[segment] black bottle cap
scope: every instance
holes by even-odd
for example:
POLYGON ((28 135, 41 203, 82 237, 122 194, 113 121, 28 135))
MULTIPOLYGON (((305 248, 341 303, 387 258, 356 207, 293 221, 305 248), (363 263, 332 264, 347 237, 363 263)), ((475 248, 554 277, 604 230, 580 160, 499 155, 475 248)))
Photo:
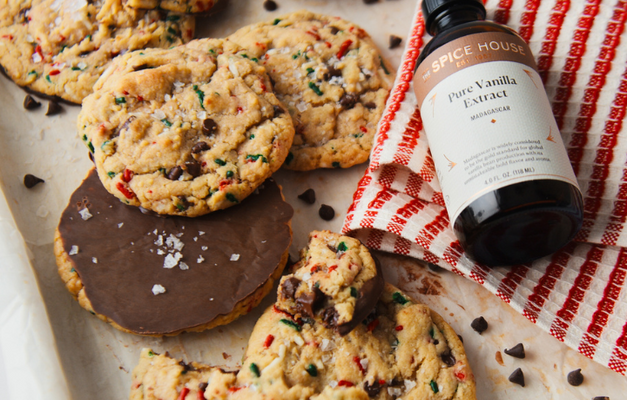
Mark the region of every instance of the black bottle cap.
POLYGON ((482 0, 423 0, 421 7, 427 30, 430 34, 434 35, 436 32, 434 23, 452 12, 464 11, 472 13, 479 16, 479 19, 485 19, 486 15, 486 11, 484 6, 482 0))

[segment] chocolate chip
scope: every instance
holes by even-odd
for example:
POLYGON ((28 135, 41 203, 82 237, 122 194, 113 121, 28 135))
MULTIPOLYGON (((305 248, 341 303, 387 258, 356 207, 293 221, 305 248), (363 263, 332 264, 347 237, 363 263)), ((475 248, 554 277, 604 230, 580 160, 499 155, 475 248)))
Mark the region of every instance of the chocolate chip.
POLYGON ((191 366, 187 364, 183 361, 180 361, 178 364, 183 367, 183 369, 184 373, 185 373, 191 369, 190 367, 191 366))
POLYGON ((389 40, 389 49, 393 49, 399 46, 400 46, 401 42, 402 42, 402 38, 398 36, 394 35, 390 35, 389 40))
POLYGON ((371 110, 376 108, 376 103, 371 101, 372 102, 368 102, 364 104, 364 107, 370 110, 371 110))
POLYGON ((44 180, 31 174, 26 174, 23 180, 24 186, 30 189, 37 185, 37 184, 45 182, 44 180))
POLYGON ((37 101, 30 95, 26 95, 26 96, 23 103, 23 107, 28 110, 36 109, 37 108, 41 106, 41 103, 37 101))
POLYGON ((440 357, 444 363, 450 367, 454 366, 456 364, 456 360, 454 356, 451 354, 450 350, 448 350, 441 354, 440 357))
POLYGON ((513 383, 517 384, 523 387, 525 386, 524 375, 521 369, 522 368, 518 368, 509 376, 508 380, 513 383))
POLYGON ((166 177, 170 180, 178 180, 182 174, 184 172, 183 171, 182 167, 178 166, 172 168, 166 177))
POLYGON ((204 382, 202 382, 198 384, 198 387, 201 392, 204 392, 208 386, 208 383, 204 382))
POLYGON ((335 309, 334 307, 328 307, 323 311, 322 316, 322 321, 324 325, 328 328, 332 328, 336 326, 337 326, 338 317, 339 317, 338 313, 335 309))
POLYGON ((342 73, 340 69, 336 69, 335 67, 331 66, 329 66, 326 73, 323 76, 326 81, 330 80, 330 78, 335 77, 341 77, 342 75, 342 73))
POLYGON ((581 373, 581 369, 577 369, 575 370, 570 372, 567 376, 567 380, 570 385, 574 386, 578 386, 582 384, 584 380, 584 377, 581 373))
POLYGON ((316 312, 321 306, 325 298, 324 294, 318 287, 314 287, 312 291, 304 293, 296 299, 297 306, 300 311, 304 314, 312 318, 313 318, 316 312))
POLYGON ((301 282, 301 280, 295 277, 291 277, 287 279, 281 284, 281 292, 284 298, 293 299, 294 299, 295 294, 297 289, 301 282))
POLYGON ((335 213, 334 209, 330 206, 323 204, 322 204, 319 210, 319 216, 324 220, 329 221, 333 219, 335 215, 335 213))
POLYGON ((327 248, 335 253, 339 252, 338 251, 338 249, 330 244, 327 244, 327 248))
POLYGON ((210 148, 209 144, 205 142, 198 142, 192 147, 191 152, 191 153, 195 154, 199 153, 203 151, 209 150, 210 148))
POLYGON ((364 0, 362 1, 366 4, 373 4, 379 1, 377 0, 364 0))
POLYGON ((181 211, 188 209, 191 204, 187 199, 185 196, 181 195, 176 197, 179 201, 176 205, 177 208, 181 211))
POLYGON ((192 159, 190 160, 189 160, 184 163, 186 171, 195 178, 196 177, 200 175, 201 175, 201 165, 197 160, 193 159, 192 159))
POLYGON ((47 116, 57 115, 63 111, 63 109, 59 103, 54 101, 50 101, 48 104, 48 108, 45 114, 47 116))
POLYGON ((436 346, 439 344, 439 340, 435 339, 434 338, 433 344, 436 346))
POLYGON ((283 114, 284 112, 283 108, 279 106, 276 105, 273 107, 274 111, 274 116, 277 116, 283 114))
POLYGON ((203 121, 202 129, 203 131, 207 136, 215 134, 218 130, 218 125, 213 119, 207 118, 203 121))
POLYGON ((299 199, 309 204, 314 204, 316 199, 316 195, 314 190, 310 188, 311 189, 308 189, 304 192, 299 195, 298 196, 299 199))
POLYGON ((340 100, 340 105, 346 109, 352 109, 358 101, 359 100, 357 96, 350 94, 344 94, 340 100))
POLYGON ((471 326, 473 330, 474 330, 480 334, 484 332, 488 328, 488 324, 486 320, 481 316, 472 321, 471 326))
POLYGON ((372 384, 371 384, 366 381, 363 386, 364 389, 370 398, 372 398, 377 397, 379 393, 381 390, 381 385, 377 379, 375 379, 372 384))
POLYGON ((263 6, 266 11, 275 11, 278 7, 277 3, 275 1, 271 0, 266 0, 265 2, 264 0, 263 6))
POLYGON ((331 26, 330 29, 332 34, 335 35, 339 32, 339 29, 333 26, 331 26))
POLYGON ((505 349, 504 352, 506 354, 516 358, 523 359, 525 358, 525 352, 524 347, 522 343, 519 343, 510 349, 505 349))

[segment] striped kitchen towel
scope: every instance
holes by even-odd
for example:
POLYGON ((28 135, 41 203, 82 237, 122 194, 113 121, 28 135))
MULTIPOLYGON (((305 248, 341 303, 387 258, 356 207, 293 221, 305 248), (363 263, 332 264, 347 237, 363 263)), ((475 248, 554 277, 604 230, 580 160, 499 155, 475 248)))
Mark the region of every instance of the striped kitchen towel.
POLYGON ((627 104, 627 34, 624 29, 627 18, 627 0, 487 0, 488 18, 514 28, 530 44, 546 87, 558 125, 584 196, 585 216, 583 227, 575 241, 557 253, 527 265, 491 269, 475 263, 465 256, 452 230, 429 152, 412 86, 413 71, 421 46, 428 40, 418 5, 397 78, 378 129, 369 167, 359 184, 342 230, 360 239, 370 248, 412 256, 438 265, 479 283, 558 339, 581 353, 623 375, 627 375, 627 228, 627 133, 625 115, 627 104))

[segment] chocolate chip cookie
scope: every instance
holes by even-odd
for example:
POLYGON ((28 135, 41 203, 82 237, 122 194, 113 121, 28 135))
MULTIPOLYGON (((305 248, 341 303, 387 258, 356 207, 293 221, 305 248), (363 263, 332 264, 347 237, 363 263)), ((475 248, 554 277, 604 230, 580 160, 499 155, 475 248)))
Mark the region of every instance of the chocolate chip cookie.
POLYGON ((78 118, 78 132, 93 155, 99 176, 106 189, 125 203, 165 214, 194 217, 238 204, 249 195, 285 162, 294 134, 290 115, 272 92, 272 84, 258 60, 252 60, 234 43, 218 39, 201 39, 169 50, 151 49, 131 53, 118 57, 95 85, 93 94, 86 98, 78 118))
POLYGON ((169 48, 190 41, 194 33, 194 17, 156 10, 148 11, 136 10, 127 6, 123 0, 72 1, 54 0, 35 0, 29 1, 7 0, 0 10, 0 65, 11 79, 19 85, 48 96, 53 96, 78 104, 90 93, 96 81, 107 68, 113 58, 129 51, 150 47, 169 48))
POLYGON ((275 91, 280 100, 287 106, 297 128, 294 142, 284 168, 296 170, 309 170, 319 168, 345 168, 367 161, 371 149, 374 135, 394 79, 394 73, 382 58, 368 34, 357 25, 339 18, 322 15, 306 11, 300 11, 274 19, 242 28, 228 38, 247 49, 249 58, 257 60, 266 70, 275 83, 275 91))
POLYGON ((59 273, 67 288, 83 307, 120 330, 141 335, 171 335, 186 331, 199 331, 225 324, 251 311, 272 288, 274 281, 279 279, 287 260, 291 237, 290 221, 294 210, 283 199, 280 188, 272 179, 267 180, 259 189, 239 206, 195 218, 164 217, 124 204, 104 190, 93 168, 86 179, 74 193, 62 215, 55 238, 54 247, 59 273))

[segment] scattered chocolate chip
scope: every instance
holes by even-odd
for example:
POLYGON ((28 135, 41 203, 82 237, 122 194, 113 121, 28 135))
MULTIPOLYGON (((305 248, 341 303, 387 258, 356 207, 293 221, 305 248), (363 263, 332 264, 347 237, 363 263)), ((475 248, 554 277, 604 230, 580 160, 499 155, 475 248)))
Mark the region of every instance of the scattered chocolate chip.
POLYGON ((434 338, 433 344, 436 346, 439 344, 439 340, 435 339, 434 338))
POLYGON ((379 1, 377 0, 364 0, 362 1, 366 4, 373 4, 379 1))
POLYGON ((506 349, 505 348, 504 353, 508 355, 516 358, 523 359, 525 358, 525 352, 524 347, 522 343, 519 343, 510 349, 506 349))
POLYGON ((525 386, 524 375, 521 369, 522 368, 518 368, 509 376, 508 380, 513 383, 517 384, 523 387, 525 386))
POLYGON ((323 311, 322 316, 322 320, 325 327, 330 328, 337 326, 337 321, 339 316, 337 311, 336 311, 334 307, 328 307, 323 311))
POLYGON ((340 105, 346 109, 352 109, 358 101, 359 100, 357 96, 350 94, 344 94, 340 100, 340 105))
POLYGON ((324 204, 320 206, 319 212, 319 216, 324 220, 329 221, 333 219, 335 215, 335 213, 334 209, 330 206, 324 204))
POLYGON ((274 111, 274 116, 277 116, 283 114, 284 112, 283 108, 279 106, 276 105, 273 107, 274 111))
POLYGON ((287 279, 281 284, 281 292, 283 296, 284 297, 290 299, 294 299, 295 294, 297 289, 301 282, 301 280, 295 277, 291 277, 287 279))
POLYGON ((41 103, 37 101, 30 95, 26 95, 26 96, 23 103, 23 107, 28 110, 36 109, 37 108, 41 106, 41 103))
POLYGON ((374 379, 373 383, 371 384, 366 381, 363 386, 364 389, 370 398, 372 398, 377 397, 381 390, 381 385, 377 379, 374 379))
POLYGON ((277 3, 275 1, 271 0, 266 0, 265 2, 264 0, 263 6, 266 11, 275 11, 278 7, 277 3))
POLYGON ((311 189, 308 189, 304 192, 299 195, 298 196, 299 199, 309 204, 314 204, 316 199, 316 195, 314 190, 310 188, 311 189))
POLYGON ((402 41, 402 38, 398 36, 394 35, 390 35, 389 40, 389 49, 393 49, 399 47, 402 41))
POLYGON ((175 166, 177 167, 172 168, 166 177, 169 179, 174 181, 179 179, 183 172, 183 169, 179 166, 175 166))
POLYGON ((201 165, 197 160, 193 159, 192 159, 190 160, 189 160, 184 163, 186 171, 195 178, 196 177, 200 175, 201 175, 201 165))
POLYGON ((202 129, 206 136, 207 135, 212 135, 216 133, 217 133, 218 127, 217 123, 213 120, 209 118, 206 118, 203 122, 202 129))
POLYGON ((594 397, 593 400, 609 400, 611 399, 607 396, 596 396, 598 397, 594 397))
POLYGON ((197 143, 192 147, 191 152, 191 153, 196 154, 210 149, 209 143, 203 142, 202 141, 197 143))
POLYGON ((364 104, 364 107, 370 110, 371 110, 376 108, 376 103, 371 101, 372 102, 368 102, 364 104))
POLYGON ((577 369, 575 370, 570 372, 567 376, 567 380, 570 385, 574 386, 578 386, 582 384, 584 380, 584 377, 581 373, 581 369, 577 369))
POLYGON ((330 29, 332 34, 335 35, 339 32, 339 29, 337 27, 331 26, 330 29))
POLYGON ((48 108, 45 114, 47 116, 51 116, 56 115, 62 112, 64 110, 63 109, 59 103, 54 101, 50 101, 48 104, 48 108))
POLYGON ((456 360, 455 358, 450 351, 451 350, 448 350, 446 351, 440 355, 440 357, 444 363, 450 367, 454 366, 456 364, 456 360))
POLYGON ((31 174, 26 174, 24 177, 23 182, 25 186, 26 187, 30 189, 37 185, 37 184, 45 182, 44 180, 31 174))
POLYGON ((198 384, 198 387, 201 392, 204 392, 208 386, 208 383, 204 382, 202 382, 198 384))
POLYGON ((318 288, 315 286, 311 292, 306 292, 299 296, 296 300, 297 306, 300 311, 304 314, 312 318, 313 318, 316 312, 322 305, 324 301, 325 297, 324 293, 318 288))
POLYGON ((471 326, 473 330, 474 330, 480 334, 484 332, 488 328, 488 324, 486 320, 481 316, 472 321, 471 326))

